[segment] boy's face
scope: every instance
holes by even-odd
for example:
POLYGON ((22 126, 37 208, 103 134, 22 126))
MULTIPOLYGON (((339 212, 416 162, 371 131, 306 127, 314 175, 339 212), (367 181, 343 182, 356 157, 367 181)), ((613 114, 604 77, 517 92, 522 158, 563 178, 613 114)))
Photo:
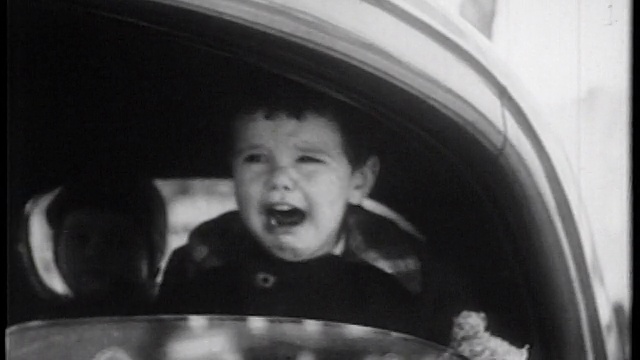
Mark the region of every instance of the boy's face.
POLYGON ((142 236, 136 235, 137 223, 123 215, 99 210, 86 209, 71 212, 65 217, 60 234, 56 242, 56 261, 62 274, 75 296, 80 297, 113 296, 132 296, 131 291, 135 289, 144 289, 146 283, 149 279, 149 252, 147 244, 142 236))
POLYGON ((306 113, 300 121, 283 115, 267 120, 258 113, 250 117, 241 120, 236 124, 234 152, 232 164, 236 195, 240 212, 244 222, 265 248, 278 257, 291 261, 301 261, 329 253, 336 244, 347 203, 359 203, 368 193, 373 185, 377 168, 372 170, 371 161, 361 169, 353 169, 346 157, 338 125, 314 113, 306 113))

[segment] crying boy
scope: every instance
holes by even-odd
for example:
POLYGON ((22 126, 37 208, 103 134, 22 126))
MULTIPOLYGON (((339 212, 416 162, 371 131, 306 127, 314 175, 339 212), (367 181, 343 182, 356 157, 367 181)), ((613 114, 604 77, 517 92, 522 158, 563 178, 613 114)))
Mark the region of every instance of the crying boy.
POLYGON ((361 115, 349 107, 331 99, 297 90, 267 96, 247 107, 234 119, 231 161, 238 211, 221 216, 209 225, 221 248, 220 263, 181 285, 160 293, 159 302, 161 312, 277 316, 307 318, 357 324, 414 334, 416 323, 416 299, 395 277, 348 253, 350 239, 345 228, 345 219, 351 208, 357 207, 373 188, 379 169, 379 162, 367 143, 361 115))

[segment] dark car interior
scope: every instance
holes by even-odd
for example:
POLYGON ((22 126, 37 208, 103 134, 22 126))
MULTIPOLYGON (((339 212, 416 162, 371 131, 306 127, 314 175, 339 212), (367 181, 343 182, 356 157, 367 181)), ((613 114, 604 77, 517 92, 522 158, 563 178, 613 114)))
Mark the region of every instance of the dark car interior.
POLYGON ((167 12, 161 4, 152 7, 144 3, 122 5, 117 11, 102 11, 97 1, 91 9, 75 2, 34 1, 10 3, 9 16, 8 168, 9 224, 8 253, 8 325, 28 319, 30 297, 37 296, 32 284, 25 280, 26 265, 17 252, 25 206, 32 197, 62 184, 92 162, 107 165, 117 172, 141 172, 158 179, 205 178, 229 178, 226 129, 230 114, 242 101, 242 97, 254 87, 270 81, 296 81, 341 98, 374 114, 370 125, 383 136, 380 149, 382 172, 371 197, 402 215, 425 236, 424 246, 446 263, 479 302, 479 308, 487 314, 491 331, 518 345, 545 343, 542 339, 553 338, 553 329, 541 314, 545 307, 537 302, 526 262, 527 224, 517 217, 518 202, 506 203, 510 189, 505 183, 507 178, 489 151, 475 138, 432 105, 361 69, 287 40, 220 19, 214 21, 195 12, 173 9, 171 18, 161 16, 167 12))

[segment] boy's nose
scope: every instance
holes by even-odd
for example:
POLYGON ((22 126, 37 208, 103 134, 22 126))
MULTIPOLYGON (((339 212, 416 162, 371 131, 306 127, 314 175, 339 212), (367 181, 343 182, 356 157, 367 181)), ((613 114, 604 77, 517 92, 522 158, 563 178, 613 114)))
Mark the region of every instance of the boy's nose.
POLYGON ((289 168, 281 166, 274 169, 271 175, 269 186, 270 190, 280 190, 289 191, 293 190, 295 186, 295 182, 289 168))

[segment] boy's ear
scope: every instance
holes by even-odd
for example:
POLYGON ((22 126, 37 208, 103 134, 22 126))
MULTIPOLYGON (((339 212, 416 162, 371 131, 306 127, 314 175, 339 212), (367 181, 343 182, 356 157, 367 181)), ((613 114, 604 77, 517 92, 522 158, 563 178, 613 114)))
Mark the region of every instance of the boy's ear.
POLYGON ((356 205, 360 204, 364 198, 368 196, 372 190, 375 184, 380 168, 380 162, 378 156, 370 156, 366 163, 358 169, 354 170, 352 177, 352 186, 351 193, 349 197, 349 203, 356 205))

